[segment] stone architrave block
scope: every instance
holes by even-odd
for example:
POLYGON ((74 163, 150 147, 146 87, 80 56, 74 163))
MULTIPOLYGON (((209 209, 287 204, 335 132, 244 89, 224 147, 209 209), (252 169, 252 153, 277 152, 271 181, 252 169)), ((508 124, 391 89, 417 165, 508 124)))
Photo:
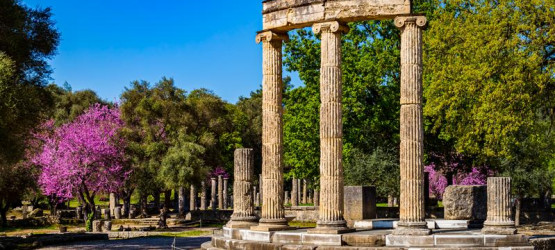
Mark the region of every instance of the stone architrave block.
POLYGON ((347 220, 357 220, 372 219, 376 218, 376 188, 372 186, 344 186, 344 218, 347 220))
POLYGON ((478 186, 474 185, 472 186, 447 186, 443 195, 444 217, 447 220, 463 220, 482 221, 486 219, 487 215, 487 186, 478 186))

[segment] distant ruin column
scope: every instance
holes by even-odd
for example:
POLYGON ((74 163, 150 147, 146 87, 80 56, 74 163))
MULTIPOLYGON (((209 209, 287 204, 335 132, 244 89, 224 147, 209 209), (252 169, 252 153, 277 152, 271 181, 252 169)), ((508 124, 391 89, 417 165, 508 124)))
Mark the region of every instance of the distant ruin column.
POLYGON ((218 177, 218 185, 217 183, 218 189, 218 208, 219 210, 223 210, 224 209, 223 198, 223 177, 224 176, 220 175, 218 177))
POLYGON ((253 185, 252 198, 253 196, 253 202, 255 206, 259 206, 260 204, 259 205, 259 200, 257 200, 257 198, 258 190, 256 185, 253 185))
POLYGON ((314 192, 313 202, 315 207, 318 207, 319 205, 319 196, 320 198, 319 190, 317 189, 315 189, 314 192))
POLYGON ((263 91, 262 110, 263 116, 262 143, 262 185, 263 195, 261 217, 258 226, 252 228, 253 230, 268 231, 287 229, 288 225, 285 216, 283 204, 283 124, 282 94, 283 88, 282 77, 282 47, 283 41, 289 39, 286 33, 280 34, 268 31, 257 34, 256 39, 258 43, 262 42, 263 46, 263 91))
POLYGON ((343 216, 343 187, 342 144, 342 83, 341 60, 341 34, 348 31, 348 27, 343 25, 336 21, 313 24, 313 30, 315 34, 321 34, 321 54, 320 87, 321 104, 320 111, 320 187, 322 191, 319 210, 319 217, 316 228, 308 231, 311 233, 327 233, 334 234, 349 231, 343 216))
POLYGON ((427 227, 425 219, 424 178, 423 155, 423 138, 422 101, 422 32, 427 23, 426 16, 403 16, 395 18, 394 24, 401 30, 401 88, 400 135, 400 197, 400 220, 394 234, 403 235, 427 235, 431 232, 427 227))
POLYGON ((206 185, 205 181, 202 181, 201 184, 201 195, 200 210, 206 210, 207 208, 207 203, 206 205, 207 200, 206 193, 207 195, 206 189, 206 185))
POLYGON ((487 219, 484 223, 484 228, 482 229, 482 233, 487 234, 495 234, 508 235, 516 233, 515 223, 512 219, 510 195, 511 183, 511 177, 489 177, 487 180, 487 219))
POLYGON ((185 188, 183 187, 179 187, 178 192, 178 214, 180 215, 184 215, 185 213, 185 204, 186 200, 185 195, 185 188))
POLYGON ((254 176, 254 158, 253 149, 247 148, 240 149, 236 149, 234 153, 234 169, 233 196, 234 208, 232 216, 231 214, 231 219, 226 226, 232 228, 248 228, 257 224, 257 218, 254 212, 254 207, 252 195, 252 191, 254 176))
POLYGON ((115 193, 110 193, 109 196, 109 210, 110 214, 114 214, 114 210, 116 206, 116 197, 115 193))
POLYGON ((300 205, 302 201, 302 191, 301 187, 302 187, 300 179, 296 179, 296 185, 297 199, 297 203, 300 205))
POLYGON ((298 185, 297 179, 293 178, 292 181, 291 201, 291 205, 294 207, 299 205, 298 202, 298 188, 297 183, 298 185))
POLYGON ((196 201, 197 195, 197 190, 195 185, 191 185, 190 188, 190 201, 189 199, 190 206, 190 210, 193 211, 197 209, 197 205, 196 201))
POLYGON ((307 204, 307 183, 306 179, 304 179, 302 180, 303 184, 303 188, 302 192, 303 192, 302 198, 302 202, 303 204, 307 204))
POLYGON ((223 208, 226 209, 229 207, 228 200, 228 182, 229 178, 227 177, 223 179, 223 208))
POLYGON ((289 191, 285 191, 284 194, 284 205, 288 204, 289 202, 289 191))
POLYGON ((211 180, 211 198, 210 205, 212 210, 216 210, 217 204, 216 205, 217 200, 216 195, 217 197, 217 192, 216 188, 217 184, 216 182, 217 182, 215 177, 212 177, 211 180))

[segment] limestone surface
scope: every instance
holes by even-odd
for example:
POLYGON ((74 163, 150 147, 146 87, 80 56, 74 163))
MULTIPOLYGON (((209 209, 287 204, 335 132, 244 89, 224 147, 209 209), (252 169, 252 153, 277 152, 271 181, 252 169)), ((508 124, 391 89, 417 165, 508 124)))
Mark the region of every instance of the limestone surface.
POLYGON ((487 193, 486 186, 456 186, 452 185, 447 187, 443 195, 444 218, 448 220, 480 220, 482 221, 486 219, 487 211, 487 193))

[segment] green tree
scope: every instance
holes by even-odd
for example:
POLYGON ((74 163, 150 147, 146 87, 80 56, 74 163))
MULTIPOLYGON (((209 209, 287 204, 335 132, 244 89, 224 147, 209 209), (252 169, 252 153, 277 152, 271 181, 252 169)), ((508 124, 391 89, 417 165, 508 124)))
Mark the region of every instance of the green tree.
POLYGON ((429 132, 437 135, 439 139, 452 143, 457 152, 472 158, 474 164, 484 164, 513 177, 516 194, 520 197, 531 195, 542 195, 549 191, 550 176, 548 167, 555 154, 553 128, 555 101, 555 35, 555 2, 534 0, 528 1, 513 0, 509 1, 456 0, 452 1, 435 1, 438 5, 424 37, 425 46, 424 67, 425 84, 424 95, 426 102, 424 113, 430 123, 429 132))

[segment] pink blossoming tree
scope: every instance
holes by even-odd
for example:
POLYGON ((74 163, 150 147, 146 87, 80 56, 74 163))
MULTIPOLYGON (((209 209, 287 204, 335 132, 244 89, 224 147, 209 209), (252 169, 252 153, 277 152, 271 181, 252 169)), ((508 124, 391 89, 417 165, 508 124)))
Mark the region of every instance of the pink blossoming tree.
POLYGON ((44 139, 44 143, 40 151, 33 159, 33 163, 41 167, 42 171, 38 182, 44 194, 59 202, 67 200, 76 196, 86 203, 86 210, 93 214, 89 217, 89 221, 96 216, 94 197, 99 193, 115 192, 120 188, 130 173, 126 170, 124 149, 125 141, 119 136, 119 132, 123 125, 120 115, 119 109, 95 104, 73 121, 56 128, 50 137, 44 139))

